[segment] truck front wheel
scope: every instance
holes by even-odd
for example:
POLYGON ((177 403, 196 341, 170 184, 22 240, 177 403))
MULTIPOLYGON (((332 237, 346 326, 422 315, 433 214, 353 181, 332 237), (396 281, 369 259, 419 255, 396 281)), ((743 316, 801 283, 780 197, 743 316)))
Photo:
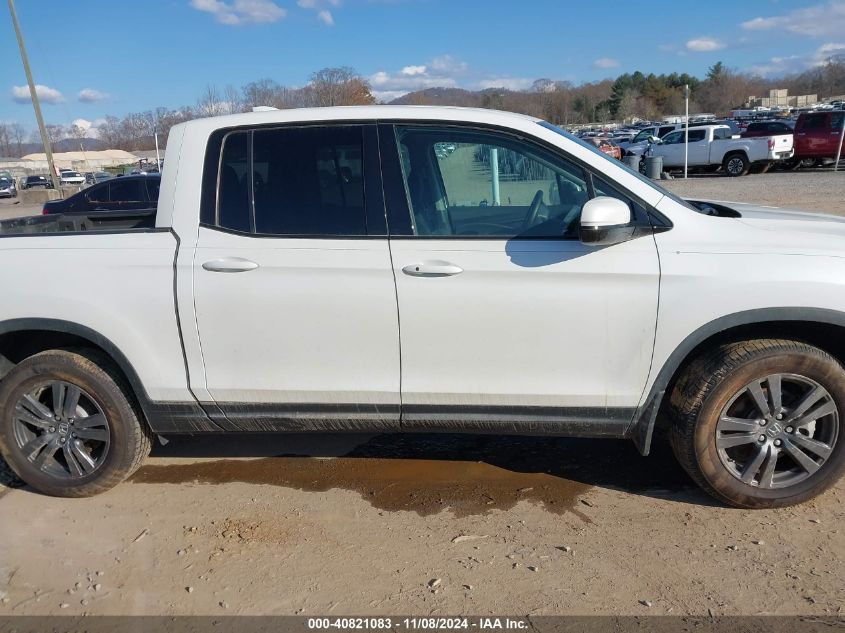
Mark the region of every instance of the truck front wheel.
POLYGON ((818 348, 796 341, 761 339, 740 342, 719 346, 693 361, 677 381, 670 399, 670 410, 673 420, 670 437, 676 457, 693 479, 710 494, 725 503, 740 508, 771 508, 797 504, 818 495, 836 482, 845 470, 845 439, 842 428, 845 415, 845 370, 833 357, 818 348))
POLYGON ((124 480, 136 470, 150 451, 151 436, 128 396, 129 390, 122 377, 105 357, 87 350, 50 350, 25 359, 13 368, 0 384, 0 453, 21 479, 40 492, 61 497, 85 497, 104 492, 124 480))
POLYGON ((747 174, 750 168, 750 163, 748 159, 744 154, 738 153, 726 156, 723 162, 722 167, 723 171, 728 175, 734 177, 743 176, 747 174))

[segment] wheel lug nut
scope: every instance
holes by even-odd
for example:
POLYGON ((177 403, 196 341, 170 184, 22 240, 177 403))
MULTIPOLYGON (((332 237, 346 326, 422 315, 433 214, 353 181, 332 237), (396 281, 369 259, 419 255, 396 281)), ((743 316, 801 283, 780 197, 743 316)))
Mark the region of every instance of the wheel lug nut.
POLYGON ((781 446, 782 443, 780 439, 776 439, 774 442, 774 445, 777 446, 781 446))
POLYGON ((49 432, 53 433, 56 430, 55 427, 51 427, 53 426, 49 427, 49 432))
POLYGON ((71 436, 73 438, 77 438, 77 437, 76 433, 72 433, 71 436))
POLYGON ((776 419, 778 420, 782 420, 783 419, 783 415, 779 413, 779 414, 776 415, 776 419))
POLYGON ((793 433, 794 430, 793 427, 789 426, 787 427, 786 428, 786 432, 789 433, 793 433))
POLYGON ((65 443, 66 439, 63 437, 61 438, 60 439, 60 443, 65 443))
POLYGON ((764 435, 760 435, 758 439, 759 442, 765 442, 766 438, 766 436, 764 435))
POLYGON ((761 426, 765 426, 767 424, 767 420, 763 419, 759 421, 759 423, 761 426))

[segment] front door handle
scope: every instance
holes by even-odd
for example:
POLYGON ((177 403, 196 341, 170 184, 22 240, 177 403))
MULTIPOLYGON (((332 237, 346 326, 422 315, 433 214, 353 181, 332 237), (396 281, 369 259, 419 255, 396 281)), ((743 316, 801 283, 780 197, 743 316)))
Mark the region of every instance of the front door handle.
POLYGON ((252 261, 242 258, 234 257, 211 260, 202 264, 202 268, 208 271, 215 272, 233 273, 250 271, 259 268, 258 264, 252 261))
POLYGON ((426 261, 414 264, 410 264, 403 267, 402 270, 406 275, 421 277, 442 277, 455 275, 464 272, 462 268, 449 262, 441 261, 426 261))

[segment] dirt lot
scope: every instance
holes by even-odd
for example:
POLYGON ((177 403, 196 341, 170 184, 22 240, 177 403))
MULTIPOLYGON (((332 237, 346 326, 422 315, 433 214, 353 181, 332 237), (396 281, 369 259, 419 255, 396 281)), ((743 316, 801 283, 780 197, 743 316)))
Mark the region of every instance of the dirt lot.
MULTIPOLYGON (((662 443, 645 459, 625 441, 413 435, 299 435, 272 438, 180 439, 155 448, 154 455, 133 480, 104 495, 82 500, 52 499, 21 488, 0 462, 0 614, 487 614, 780 614, 841 615, 845 606, 845 480, 814 502, 788 510, 747 512, 720 507, 693 486, 662 443)), ((845 213, 844 175, 801 173, 668 182, 679 193, 845 213)))
POLYGON ((761 175, 752 174, 744 177, 730 178, 721 175, 703 176, 694 176, 686 181, 680 178, 668 181, 660 181, 661 185, 684 197, 717 200, 747 202, 841 215, 845 215, 845 168, 836 173, 829 169, 816 169, 793 172, 772 171, 761 175))

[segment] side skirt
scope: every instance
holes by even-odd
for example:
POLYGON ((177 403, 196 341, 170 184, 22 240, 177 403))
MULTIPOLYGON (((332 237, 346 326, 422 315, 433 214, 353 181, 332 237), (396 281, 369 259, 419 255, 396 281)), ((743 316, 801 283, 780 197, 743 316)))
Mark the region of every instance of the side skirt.
POLYGON ((429 406, 407 405, 401 408, 397 405, 328 404, 211 403, 151 403, 149 420, 151 428, 156 434, 175 434, 269 432, 440 432, 623 438, 635 412, 633 408, 454 406, 429 406))

